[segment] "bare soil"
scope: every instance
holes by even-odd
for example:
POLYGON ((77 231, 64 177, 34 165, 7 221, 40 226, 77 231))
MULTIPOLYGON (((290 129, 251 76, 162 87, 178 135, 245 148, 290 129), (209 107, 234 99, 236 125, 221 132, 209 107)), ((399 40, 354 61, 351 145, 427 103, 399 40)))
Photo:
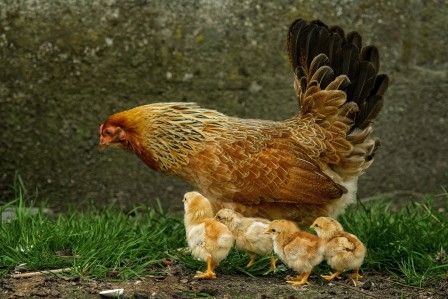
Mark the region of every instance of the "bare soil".
POLYGON ((380 273, 364 272, 361 280, 356 282, 347 278, 333 282, 327 282, 315 274, 311 275, 309 280, 312 284, 302 287, 292 287, 285 282, 285 275, 294 275, 292 272, 272 274, 259 277, 251 277, 243 275, 237 275, 219 274, 219 266, 217 270, 218 279, 211 281, 194 280, 194 271, 178 263, 165 266, 155 266, 150 271, 156 273, 164 273, 156 276, 150 274, 144 278, 125 281, 83 279, 66 276, 51 276, 45 275, 28 278, 16 278, 6 277, 0 280, 0 298, 96 298, 100 298, 99 292, 106 290, 124 288, 123 298, 133 298, 137 299, 154 298, 284 298, 292 299, 297 298, 409 298, 430 299, 448 298, 448 279, 440 279, 429 286, 422 288, 402 284, 397 277, 380 273))

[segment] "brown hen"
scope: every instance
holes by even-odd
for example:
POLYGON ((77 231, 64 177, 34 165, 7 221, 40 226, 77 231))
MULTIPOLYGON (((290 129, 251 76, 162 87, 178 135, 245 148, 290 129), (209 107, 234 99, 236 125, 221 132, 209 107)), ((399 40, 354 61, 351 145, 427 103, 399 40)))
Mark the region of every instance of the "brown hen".
POLYGON ((193 103, 159 103, 146 105, 112 115, 100 126, 100 146, 116 145, 134 153, 154 170, 180 177, 192 185, 212 202, 215 212, 222 208, 231 208, 249 217, 293 220, 302 226, 311 224, 314 219, 320 216, 334 217, 355 201, 358 177, 371 165, 379 141, 371 137, 372 122, 382 107, 384 93, 388 85, 388 76, 379 73, 379 57, 377 48, 373 46, 362 47, 360 34, 353 32, 346 35, 340 27, 328 27, 320 21, 307 22, 298 18, 289 28, 287 43, 290 61, 295 77, 294 85, 301 110, 293 117, 283 121, 243 119, 227 116, 216 111, 202 108, 193 103))

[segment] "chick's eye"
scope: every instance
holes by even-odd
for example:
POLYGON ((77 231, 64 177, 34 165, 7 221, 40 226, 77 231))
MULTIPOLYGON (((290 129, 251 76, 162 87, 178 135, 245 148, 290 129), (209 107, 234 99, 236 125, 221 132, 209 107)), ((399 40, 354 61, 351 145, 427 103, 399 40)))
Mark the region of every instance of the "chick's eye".
POLYGON ((313 225, 316 227, 319 227, 318 224, 313 225))

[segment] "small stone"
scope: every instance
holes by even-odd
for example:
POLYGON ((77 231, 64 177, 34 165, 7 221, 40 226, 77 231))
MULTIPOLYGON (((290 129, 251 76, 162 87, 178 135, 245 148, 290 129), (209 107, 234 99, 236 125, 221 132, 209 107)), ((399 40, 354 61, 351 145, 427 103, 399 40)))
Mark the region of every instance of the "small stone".
POLYGON ((372 288, 373 284, 371 281, 367 281, 362 285, 362 289, 366 290, 370 290, 372 288))
POLYGON ((147 299, 149 298, 148 294, 144 293, 136 292, 134 293, 132 298, 135 299, 147 299))
POLYGON ((166 258, 164 260, 163 258, 161 262, 162 264, 162 265, 166 266, 170 266, 174 264, 175 264, 175 260, 166 258))
POLYGON ((60 293, 59 291, 55 289, 51 289, 49 294, 51 295, 49 296, 56 297, 60 297, 60 293))

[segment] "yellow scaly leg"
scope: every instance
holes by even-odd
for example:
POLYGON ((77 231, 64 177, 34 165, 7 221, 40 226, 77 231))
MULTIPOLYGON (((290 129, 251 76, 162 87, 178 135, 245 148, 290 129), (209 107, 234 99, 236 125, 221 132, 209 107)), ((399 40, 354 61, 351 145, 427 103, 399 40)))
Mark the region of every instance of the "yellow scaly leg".
POLYGON ((350 275, 349 276, 351 279, 358 280, 363 277, 359 274, 359 268, 355 268, 353 273, 350 275))
POLYGON ((333 280, 335 278, 341 279, 341 277, 339 275, 343 272, 341 271, 336 271, 335 273, 331 273, 330 271, 330 275, 321 275, 321 277, 329 281, 333 280))
POLYGON ((216 275, 214 271, 214 268, 218 265, 215 263, 213 263, 212 258, 209 256, 207 259, 207 271, 205 272, 197 271, 197 274, 193 277, 196 278, 210 280, 216 279, 216 275))
POLYGON ((311 273, 311 271, 302 274, 289 280, 287 280, 287 283, 289 283, 293 285, 294 286, 301 286, 307 284, 309 284, 308 280, 307 280, 309 276, 311 273))

